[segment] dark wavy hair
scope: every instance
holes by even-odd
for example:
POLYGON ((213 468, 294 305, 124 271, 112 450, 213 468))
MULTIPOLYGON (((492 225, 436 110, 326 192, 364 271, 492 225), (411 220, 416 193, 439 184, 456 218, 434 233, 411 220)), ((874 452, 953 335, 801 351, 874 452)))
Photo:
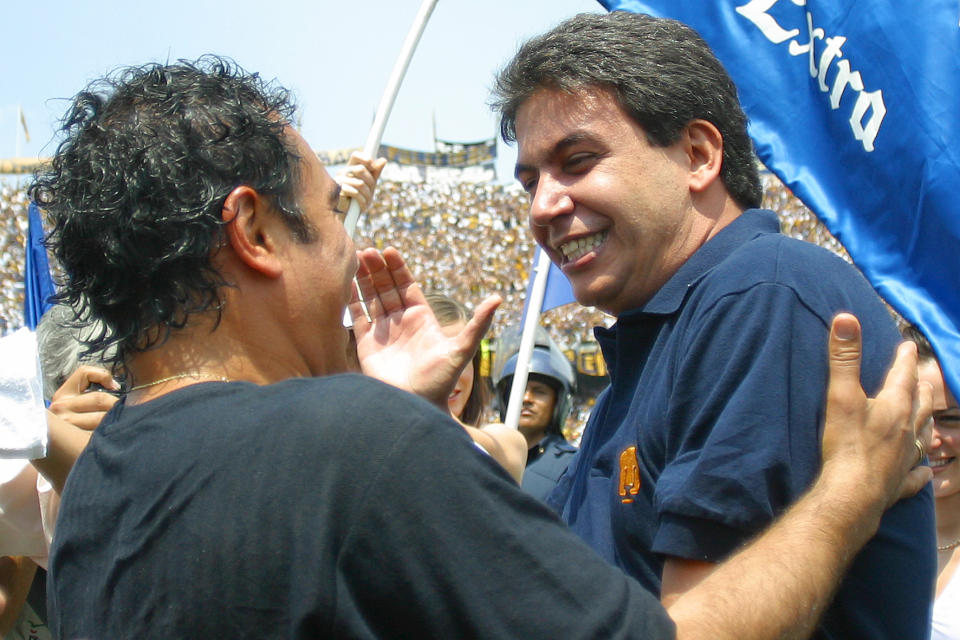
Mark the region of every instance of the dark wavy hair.
POLYGON ((588 88, 610 89, 624 109, 644 130, 651 145, 666 147, 677 141, 685 126, 696 118, 712 122, 721 133, 724 145, 721 178, 732 198, 743 208, 760 207, 762 192, 757 163, 746 127, 747 119, 739 102, 736 87, 726 71, 704 40, 693 30, 677 21, 617 10, 607 14, 580 14, 560 24, 550 31, 526 42, 495 78, 490 105, 499 114, 501 134, 505 142, 516 141, 516 115, 521 105, 539 89, 550 88, 572 93, 588 88))
POLYGON ((222 310, 221 288, 228 285, 210 263, 223 240, 221 211, 225 198, 237 186, 248 185, 271 200, 298 240, 311 241, 314 232, 298 207, 299 157, 283 132, 295 109, 290 92, 223 58, 207 55, 197 60, 122 68, 95 82, 75 96, 61 123, 61 140, 51 164, 36 175, 28 191, 53 221, 48 243, 66 274, 55 300, 69 304, 80 316, 101 318, 105 329, 86 339, 86 354, 99 354, 117 347, 109 361, 118 363, 167 339, 171 331, 185 327, 190 315, 222 310))

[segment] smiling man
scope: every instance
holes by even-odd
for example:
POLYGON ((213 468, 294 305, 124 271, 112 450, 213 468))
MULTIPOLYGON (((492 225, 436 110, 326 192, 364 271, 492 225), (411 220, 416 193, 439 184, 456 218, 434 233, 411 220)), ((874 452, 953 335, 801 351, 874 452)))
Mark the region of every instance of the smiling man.
MULTIPOLYGON (((875 388, 899 338, 894 323, 873 290, 854 268, 821 248, 781 236, 775 213, 759 209, 762 191, 744 114, 729 76, 701 38, 680 23, 632 13, 583 14, 526 43, 498 76, 493 95, 504 139, 518 142, 516 176, 530 196, 529 224, 534 237, 571 281, 577 300, 617 316, 615 327, 595 330, 610 370, 611 386, 597 402, 577 455, 549 500, 570 526, 594 548, 669 603, 704 578, 719 563, 794 501, 814 478, 827 372, 820 357, 831 316, 839 310, 853 310, 863 321, 868 346, 862 380, 867 389, 875 388)), ((873 541, 860 555, 821 624, 818 637, 920 639, 928 634, 931 587, 935 569, 931 496, 928 491, 890 511, 873 541)))

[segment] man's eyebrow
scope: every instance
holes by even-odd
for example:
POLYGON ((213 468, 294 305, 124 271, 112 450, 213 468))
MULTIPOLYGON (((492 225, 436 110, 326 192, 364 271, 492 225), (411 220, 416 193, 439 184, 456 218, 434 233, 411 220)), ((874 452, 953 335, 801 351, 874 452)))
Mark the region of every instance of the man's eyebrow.
MULTIPOLYGON (((595 139, 593 135, 588 132, 583 131, 579 131, 571 134, 558 141, 550 150, 546 156, 551 157, 563 152, 567 148, 586 141, 591 141, 595 139)), ((514 177, 518 180, 520 172, 536 170, 534 166, 521 163, 518 162, 515 166, 514 177)))

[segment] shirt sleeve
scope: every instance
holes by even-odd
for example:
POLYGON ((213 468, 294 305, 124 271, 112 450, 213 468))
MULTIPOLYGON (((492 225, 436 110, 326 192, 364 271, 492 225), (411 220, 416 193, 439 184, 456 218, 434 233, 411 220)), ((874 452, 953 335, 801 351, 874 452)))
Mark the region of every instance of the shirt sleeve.
POLYGON ((670 556, 719 562, 765 526, 799 496, 813 480, 819 466, 819 437, 827 375, 826 342, 828 334, 826 321, 800 302, 791 288, 777 284, 762 284, 723 298, 690 322, 678 359, 668 414, 667 463, 655 487, 654 504, 659 520, 653 543, 653 551, 670 556))
MULTIPOLYGON (((607 564, 566 528, 549 508, 520 490, 495 462, 472 446, 464 433, 422 419, 402 436, 389 453, 353 525, 339 559, 338 616, 389 621, 390 635, 416 637, 562 638, 673 638, 673 624, 657 600, 619 570, 607 564)), ((376 637, 385 634, 387 628, 371 630, 376 637)))

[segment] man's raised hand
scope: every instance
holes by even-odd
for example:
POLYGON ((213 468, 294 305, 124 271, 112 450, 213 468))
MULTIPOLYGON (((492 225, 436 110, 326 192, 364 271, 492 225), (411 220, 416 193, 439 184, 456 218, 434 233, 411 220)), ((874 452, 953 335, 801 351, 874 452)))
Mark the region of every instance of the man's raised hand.
POLYGON ((349 306, 356 338, 358 359, 363 372, 399 388, 420 395, 446 411, 448 397, 461 371, 472 358, 491 322, 494 312, 501 302, 499 296, 492 296, 484 300, 476 309, 473 317, 459 334, 449 337, 444 334, 423 294, 397 250, 391 247, 381 252, 371 248, 358 252, 359 268, 357 274, 359 294, 356 290, 349 306))

